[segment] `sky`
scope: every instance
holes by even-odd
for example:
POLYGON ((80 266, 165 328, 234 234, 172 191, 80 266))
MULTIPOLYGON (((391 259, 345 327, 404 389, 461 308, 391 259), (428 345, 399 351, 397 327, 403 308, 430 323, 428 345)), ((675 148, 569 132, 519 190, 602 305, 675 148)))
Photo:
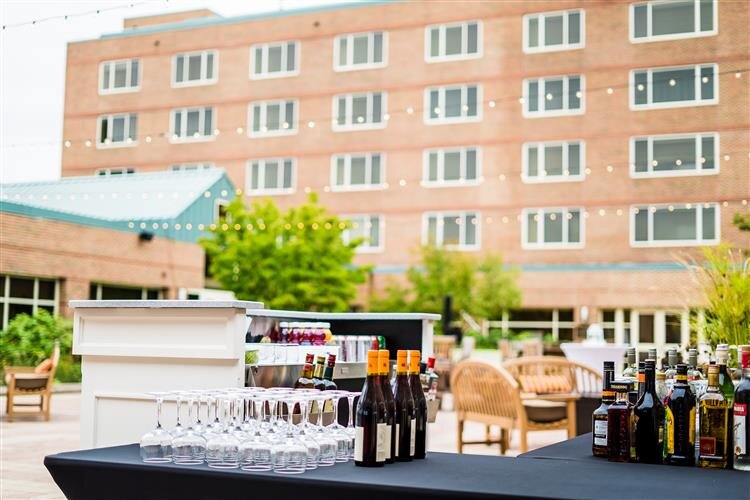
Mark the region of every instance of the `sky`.
POLYGON ((0 22, 5 28, 0 31, 0 183, 47 180, 59 178, 61 161, 66 47, 67 42, 98 38, 101 34, 121 31, 124 18, 203 8, 208 8, 226 17, 284 9, 289 10, 307 6, 340 3, 346 0, 199 0, 65 1, 0 0, 0 22))

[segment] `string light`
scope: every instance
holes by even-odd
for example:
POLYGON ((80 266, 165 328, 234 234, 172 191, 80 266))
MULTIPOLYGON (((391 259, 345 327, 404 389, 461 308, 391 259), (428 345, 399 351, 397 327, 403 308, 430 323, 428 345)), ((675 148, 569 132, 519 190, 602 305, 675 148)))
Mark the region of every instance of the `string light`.
POLYGON ((609 87, 610 88, 607 88, 606 92, 608 93, 606 94, 612 95, 614 91, 613 88, 609 87))

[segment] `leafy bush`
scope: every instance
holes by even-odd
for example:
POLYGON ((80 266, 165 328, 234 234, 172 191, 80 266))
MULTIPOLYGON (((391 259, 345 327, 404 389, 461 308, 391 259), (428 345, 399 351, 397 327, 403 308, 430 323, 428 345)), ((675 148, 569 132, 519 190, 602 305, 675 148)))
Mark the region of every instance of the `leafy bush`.
POLYGON ((59 317, 54 316, 45 310, 40 310, 34 315, 20 314, 11 320, 5 330, 0 331, 0 367, 9 366, 33 366, 50 357, 53 351, 55 341, 59 340, 61 354, 56 376, 57 380, 69 382, 80 381, 80 361, 71 355, 72 343, 72 323, 59 317))

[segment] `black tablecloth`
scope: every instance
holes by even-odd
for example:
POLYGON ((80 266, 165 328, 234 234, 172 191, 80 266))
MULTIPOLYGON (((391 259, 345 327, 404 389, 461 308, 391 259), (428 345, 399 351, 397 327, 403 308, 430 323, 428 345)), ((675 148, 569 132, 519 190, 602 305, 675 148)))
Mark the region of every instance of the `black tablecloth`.
POLYGON ((535 451, 518 458, 430 453, 426 460, 395 464, 376 469, 359 468, 350 463, 309 471, 302 475, 292 476, 236 470, 214 470, 204 466, 179 466, 172 464, 145 464, 140 461, 137 445, 132 445, 64 453, 46 457, 44 463, 68 499, 230 499, 253 498, 274 500, 290 498, 335 500, 364 499, 393 500, 399 498, 417 499, 498 498, 614 498, 666 499, 697 498, 750 499, 750 475, 742 472, 634 464, 616 464, 586 456, 590 441, 589 435, 535 451))

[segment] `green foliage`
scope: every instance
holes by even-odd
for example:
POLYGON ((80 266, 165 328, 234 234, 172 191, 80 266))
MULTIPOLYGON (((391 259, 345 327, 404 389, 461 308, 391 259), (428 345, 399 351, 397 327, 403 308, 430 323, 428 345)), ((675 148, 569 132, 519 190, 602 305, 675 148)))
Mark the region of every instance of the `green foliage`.
POLYGON ((470 310, 479 317, 490 319, 500 319, 505 310, 521 307, 521 294, 516 284, 517 274, 516 270, 506 270, 502 258, 498 255, 490 255, 484 257, 478 266, 477 283, 475 293, 475 299, 470 310))
POLYGON ((0 366, 34 366, 52 355, 55 340, 59 340, 61 353, 60 360, 56 374, 56 379, 65 382, 77 382, 81 380, 80 361, 71 355, 72 341, 72 323, 59 317, 54 316, 45 310, 40 310, 34 315, 20 314, 11 320, 5 330, 0 331, 0 366))
POLYGON ((733 223, 736 227, 742 231, 750 231, 750 217, 739 213, 735 213, 733 219, 733 223))
POLYGON ((368 268, 352 266, 355 249, 363 240, 358 239, 346 244, 341 240, 342 232, 350 225, 329 214, 317 202, 317 197, 312 193, 307 203, 283 212, 270 200, 255 201, 249 209, 238 196, 228 207, 225 216, 211 233, 211 237, 203 239, 201 243, 211 260, 209 272, 225 289, 233 291, 239 299, 262 301, 269 308, 288 309, 308 311, 346 311, 356 295, 356 285, 365 281, 368 268), (238 230, 224 230, 223 224, 238 227, 238 230))

